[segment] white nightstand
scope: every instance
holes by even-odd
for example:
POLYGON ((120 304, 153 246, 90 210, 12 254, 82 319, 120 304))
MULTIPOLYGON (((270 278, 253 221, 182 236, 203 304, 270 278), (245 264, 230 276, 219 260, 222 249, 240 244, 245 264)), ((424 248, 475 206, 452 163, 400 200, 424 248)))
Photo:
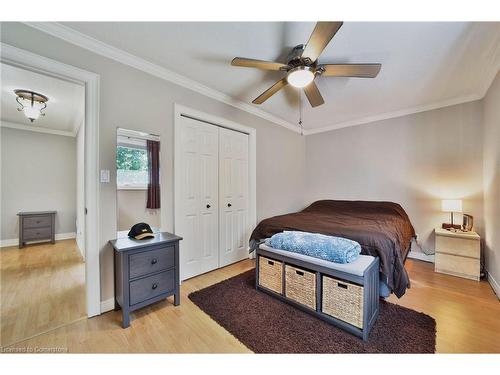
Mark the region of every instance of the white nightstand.
POLYGON ((435 271, 438 272, 475 280, 479 281, 480 277, 480 236, 474 232, 453 232, 440 228, 435 228, 436 251, 435 258, 435 271))

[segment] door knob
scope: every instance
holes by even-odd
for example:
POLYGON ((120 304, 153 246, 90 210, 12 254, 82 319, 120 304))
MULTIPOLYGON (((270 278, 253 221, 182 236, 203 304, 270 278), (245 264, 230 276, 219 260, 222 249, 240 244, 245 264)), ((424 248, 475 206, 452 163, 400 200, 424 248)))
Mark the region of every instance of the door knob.
POLYGON ((206 207, 208 209, 211 207, 210 204, 207 204, 206 207))
POLYGON ((230 203, 227 204, 228 207, 232 207, 232 204, 230 203))

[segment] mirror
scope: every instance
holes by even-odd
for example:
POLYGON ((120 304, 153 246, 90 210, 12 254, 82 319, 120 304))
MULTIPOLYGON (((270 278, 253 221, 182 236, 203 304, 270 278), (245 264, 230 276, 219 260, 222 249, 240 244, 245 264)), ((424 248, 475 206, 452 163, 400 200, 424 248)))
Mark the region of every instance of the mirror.
POLYGON ((143 222, 149 224, 154 232, 158 232, 161 226, 160 183, 160 138, 156 135, 128 129, 117 128, 116 156, 117 210, 117 238, 126 237, 131 227, 135 224, 143 222))

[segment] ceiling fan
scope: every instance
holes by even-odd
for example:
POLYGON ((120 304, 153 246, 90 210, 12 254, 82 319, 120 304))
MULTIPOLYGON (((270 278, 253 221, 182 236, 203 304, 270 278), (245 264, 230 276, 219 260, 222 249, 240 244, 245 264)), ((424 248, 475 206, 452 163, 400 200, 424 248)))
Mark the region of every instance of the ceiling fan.
POLYGON ((255 68, 265 70, 286 72, 286 76, 274 84, 251 102, 257 104, 261 104, 277 92, 288 84, 298 88, 303 88, 307 98, 313 108, 324 104, 324 100, 317 86, 314 81, 316 77, 320 76, 331 77, 349 77, 372 78, 376 77, 381 68, 381 64, 376 63, 366 64, 318 64, 318 58, 333 37, 342 26, 343 22, 318 22, 315 27, 306 45, 301 44, 294 47, 287 59, 287 64, 246 58, 237 57, 232 60, 231 65, 235 66, 255 68))

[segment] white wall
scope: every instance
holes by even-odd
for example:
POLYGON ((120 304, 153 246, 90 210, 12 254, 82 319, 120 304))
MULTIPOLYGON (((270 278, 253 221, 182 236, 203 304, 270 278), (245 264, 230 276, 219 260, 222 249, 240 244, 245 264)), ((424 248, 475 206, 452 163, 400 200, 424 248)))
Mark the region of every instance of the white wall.
POLYGON ((303 197, 305 141, 300 135, 255 116, 192 91, 82 49, 18 23, 1 23, 1 38, 2 42, 96 73, 100 75, 100 113, 99 148, 100 168, 110 170, 112 174, 111 182, 100 186, 101 299, 105 301, 113 297, 113 256, 108 241, 116 236, 117 222, 116 211, 116 175, 115 168, 116 128, 121 127, 159 135, 162 141, 161 162, 161 221, 163 229, 173 231, 174 222, 173 209, 173 136, 174 102, 257 129, 257 218, 298 210, 303 207, 303 197))
MULTIPOLYGON (((332 198, 337 199, 386 200, 401 204, 408 214, 424 247, 434 250, 433 228, 450 219, 448 214, 440 212, 440 200, 447 198, 464 198, 464 212, 474 215, 476 229, 483 234, 482 181, 482 107, 480 101, 465 104, 333 131, 306 137, 306 199, 308 203, 318 199, 332 198)), ((457 215, 457 221, 461 222, 461 215, 457 215)))
POLYGON ((2 226, 1 231, 1 241, 17 239, 19 234, 17 212, 22 211, 36 211, 57 210, 55 225, 56 234, 67 233, 74 233, 76 229, 76 174, 75 170, 76 156, 76 145, 75 138, 71 137, 34 132, 1 127, 1 178, 2 182, 1 203, 2 226))
POLYGON ((496 289, 497 296, 500 296, 500 73, 498 73, 493 83, 489 89, 483 101, 484 109, 484 157, 483 161, 484 183, 484 212, 485 228, 484 232, 485 254, 486 268, 490 276, 490 280, 496 289))
POLYGON ((85 191, 84 187, 85 175, 85 159, 84 161, 85 154, 84 150, 85 140, 85 123, 83 120, 77 132, 76 141, 76 214, 76 239, 77 245, 84 259, 85 259, 85 191))
POLYGON ((140 222, 148 223, 152 227, 160 228, 161 224, 160 217, 161 209, 146 209, 147 199, 147 190, 127 190, 121 189, 117 191, 118 223, 117 231, 124 231, 129 230, 133 225, 140 222))

